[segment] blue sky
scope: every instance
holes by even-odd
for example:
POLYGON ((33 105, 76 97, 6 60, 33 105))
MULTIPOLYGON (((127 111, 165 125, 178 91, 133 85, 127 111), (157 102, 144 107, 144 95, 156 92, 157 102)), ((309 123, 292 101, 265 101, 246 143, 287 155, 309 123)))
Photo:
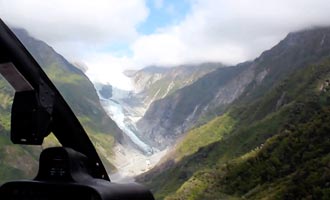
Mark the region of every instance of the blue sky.
POLYGON ((184 0, 149 0, 147 1, 146 2, 147 6, 149 9, 149 14, 145 22, 138 26, 138 31, 142 34, 152 34, 160 28, 177 24, 183 20, 184 18, 188 13, 190 9, 190 4, 188 1, 184 0))
POLYGON ((33 37, 44 41, 70 61, 75 62, 82 62, 88 66, 87 75, 94 81, 109 83, 127 90, 130 86, 128 79, 121 73, 127 69, 139 69, 151 65, 156 65, 169 67, 183 64, 209 62, 219 62, 230 65, 256 58, 261 53, 275 45, 290 32, 317 26, 330 26, 330 0, 193 0, 84 0, 0 0, 0 17, 6 22, 12 26, 25 28, 33 37))
MULTIPOLYGON (((189 13, 190 9, 190 2, 186 0, 147 0, 146 5, 148 9, 148 15, 146 19, 142 23, 137 25, 137 32, 142 35, 150 35, 165 27, 173 26, 179 24, 185 17, 189 13)), ((120 42, 115 42, 108 46, 107 46, 101 50, 112 52, 111 53, 118 56, 132 56, 133 54, 129 47, 129 43, 125 41, 118 41, 120 42)))

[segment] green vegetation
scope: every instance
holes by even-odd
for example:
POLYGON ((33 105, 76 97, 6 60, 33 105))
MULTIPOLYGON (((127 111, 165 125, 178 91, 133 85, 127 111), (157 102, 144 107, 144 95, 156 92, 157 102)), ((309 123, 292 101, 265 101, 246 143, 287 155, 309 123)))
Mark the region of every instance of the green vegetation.
MULTIPOLYGON (((120 130, 112 120, 107 115, 101 106, 96 92, 93 85, 83 73, 66 61, 63 57, 59 55, 50 47, 41 41, 36 40, 28 35, 26 31, 20 30, 16 30, 17 35, 54 83, 79 119, 94 143, 99 150, 100 156, 108 170, 114 170, 114 166, 111 163, 112 148, 114 141, 120 137, 120 130)), ((59 144, 55 137, 51 135, 47 137, 43 146, 33 147, 34 146, 13 145, 9 139, 11 110, 12 100, 14 96, 14 92, 10 85, 0 76, 0 184, 8 180, 23 178, 33 178, 37 172, 39 156, 42 149, 51 146, 58 146, 59 144)))
POLYGON ((73 84, 78 85, 85 82, 84 81, 85 77, 81 76, 81 74, 73 73, 67 73, 67 70, 60 66, 59 63, 53 62, 49 67, 48 65, 45 69, 46 74, 50 77, 49 78, 55 82, 55 84, 60 84, 58 83, 65 84, 73 84))
POLYGON ((25 176, 23 172, 20 170, 13 167, 9 166, 6 164, 1 162, 0 165, 0 175, 1 179, 0 180, 0 184, 5 182, 8 181, 15 179, 19 179, 25 176))
POLYGON ((15 179, 30 178, 34 178, 37 172, 37 166, 38 157, 32 152, 40 152, 40 148, 37 149, 32 147, 15 145, 10 142, 6 132, 2 131, 0 133, 0 184, 6 181, 15 179))
POLYGON ((114 146, 115 140, 111 135, 109 135, 102 133, 92 133, 94 134, 89 134, 89 136, 91 139, 104 164, 108 171, 108 173, 117 170, 113 164, 111 163, 112 161, 113 156, 112 147, 114 146))
POLYGON ((68 70, 67 67, 60 66, 60 62, 55 62, 44 68, 47 74, 54 83, 68 103, 76 115, 91 139, 99 153, 102 160, 108 171, 112 171, 116 169, 111 163, 112 148, 115 142, 115 138, 119 137, 119 129, 116 125, 107 115, 101 106, 96 92, 92 84, 83 73, 75 70, 68 70))
POLYGON ((329 122, 330 118, 330 108, 328 107, 319 111, 320 113, 316 115, 306 123, 302 123, 294 127, 285 130, 273 137, 269 139, 256 155, 244 161, 237 164, 233 164, 223 178, 220 179, 218 184, 222 186, 227 193, 232 194, 245 195, 245 197, 252 199, 262 191, 255 188, 257 186, 263 186, 275 182, 282 189, 279 191, 275 191, 277 197, 281 199, 301 199, 310 195, 317 199, 328 199, 327 194, 330 188, 326 184, 330 177, 330 171, 328 168, 330 148, 329 134, 330 128, 329 122))
POLYGON ((0 80, 0 114, 0 156, 0 184, 6 181, 14 179, 23 178, 32 178, 36 175, 37 169, 37 162, 41 148, 39 147, 36 148, 28 146, 21 146, 12 144, 9 138, 10 126, 10 119, 11 115, 10 113, 14 92, 10 85, 2 78, 0 80))
POLYGON ((255 99, 241 98, 228 107, 225 113, 204 125, 189 132, 178 144, 172 154, 173 161, 165 161, 165 171, 153 171, 148 176, 140 178, 155 192, 156 199, 270 199, 329 199, 330 189, 330 173, 329 169, 330 153, 330 144, 329 139, 330 127, 329 123, 330 119, 330 59, 326 58, 321 62, 305 66, 279 81, 262 95, 255 99))
POLYGON ((218 141, 222 139, 227 134, 232 131, 235 124, 235 121, 228 115, 225 114, 220 117, 214 119, 205 125, 198 128, 192 130, 177 144, 177 148, 175 149, 176 155, 175 159, 177 161, 181 160, 184 156, 188 156, 193 154, 197 152, 201 148, 218 141))

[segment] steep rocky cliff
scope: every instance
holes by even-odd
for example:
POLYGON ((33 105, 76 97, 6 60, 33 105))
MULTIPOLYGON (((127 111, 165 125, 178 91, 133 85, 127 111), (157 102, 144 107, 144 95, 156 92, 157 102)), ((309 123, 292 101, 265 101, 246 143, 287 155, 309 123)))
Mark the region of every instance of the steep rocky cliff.
POLYGON ((201 77, 219 68, 223 67, 223 65, 219 63, 203 63, 205 64, 193 65, 185 65, 168 68, 155 66, 147 67, 137 71, 127 71, 126 75, 131 78, 134 86, 133 94, 131 97, 131 101, 140 102, 140 107, 142 108, 141 117, 142 117, 151 104, 153 102, 159 99, 162 99, 172 94, 176 91, 195 82, 201 77))
MULTIPOLYGON (((244 102, 245 101, 258 98, 273 86, 274 83, 284 78, 288 74, 297 69, 328 55, 330 38, 329 32, 329 28, 322 28, 312 30, 294 33, 289 34, 286 38, 273 48, 265 52, 259 57, 252 62, 243 63, 236 66, 225 68, 221 68, 211 73, 206 75, 191 85, 175 92, 163 99, 153 102, 142 119, 137 124, 143 138, 151 144, 157 146, 164 148, 171 144, 184 133, 193 127, 204 123, 213 117, 222 113, 228 105, 236 100, 244 102)), ((283 101, 285 100, 285 96, 283 96, 283 101)))

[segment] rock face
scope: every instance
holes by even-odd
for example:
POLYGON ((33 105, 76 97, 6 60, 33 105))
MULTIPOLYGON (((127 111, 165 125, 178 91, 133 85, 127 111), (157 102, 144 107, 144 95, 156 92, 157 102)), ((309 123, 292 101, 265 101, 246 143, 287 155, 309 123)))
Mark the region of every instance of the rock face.
POLYGON ((168 68, 154 66, 145 68, 141 70, 137 71, 127 71, 126 75, 131 78, 134 85, 134 90, 130 98, 126 100, 128 103, 140 111, 140 117, 142 117, 151 104, 153 102, 159 99, 162 99, 172 94, 176 91, 195 82, 197 80, 203 76, 223 66, 222 64, 218 63, 205 63, 200 65, 184 65, 176 67, 168 68))
POLYGON ((135 87, 133 91, 127 91, 121 90, 110 85, 105 85, 101 83, 93 83, 101 99, 101 103, 108 114, 117 124, 125 134, 122 143, 128 148, 136 149, 145 155, 149 155, 157 151, 158 147, 145 144, 138 129, 135 124, 145 113, 145 112, 153 101, 164 98, 171 95, 177 90, 193 83, 200 77, 219 68, 224 66, 218 63, 206 63, 201 65, 187 65, 170 68, 158 67, 148 67, 138 71, 126 71, 125 74, 132 79, 135 87))
POLYGON ((102 97, 106 99, 108 99, 112 97, 112 86, 110 85, 104 85, 99 92, 102 97))
POLYGON ((226 107, 228 105, 236 100, 240 101, 244 96, 245 100, 257 98, 265 91, 272 87, 273 83, 283 78, 286 74, 290 73, 296 69, 302 67, 307 63, 315 61, 321 57, 326 56, 330 49, 330 28, 321 28, 319 29, 309 30, 289 34, 286 38, 273 48, 265 52, 259 57, 253 61, 240 64, 236 66, 218 69, 204 76, 194 83, 152 103, 142 119, 138 121, 137 126, 139 129, 142 137, 152 145, 157 147, 164 148, 172 144, 183 134, 194 126, 204 122, 216 115, 221 114, 226 107))
POLYGON ((202 115, 211 112, 215 112, 219 105, 226 105, 236 99, 243 92, 245 87, 252 81, 253 74, 246 64, 235 67, 221 68, 203 77, 191 85, 186 87, 163 99, 153 102, 144 116, 137 124, 142 137, 143 137, 153 145, 162 148, 164 148, 171 144, 183 133, 192 127, 199 119, 202 115))

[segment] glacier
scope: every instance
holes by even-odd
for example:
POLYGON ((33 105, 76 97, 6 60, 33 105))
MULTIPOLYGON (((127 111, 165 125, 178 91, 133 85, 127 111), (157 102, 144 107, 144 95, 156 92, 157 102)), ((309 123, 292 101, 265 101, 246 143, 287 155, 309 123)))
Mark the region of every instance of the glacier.
POLYGON ((139 150, 141 150, 144 154, 148 155, 152 155, 154 153, 154 149, 150 146, 141 140, 137 135, 138 130, 137 129, 134 122, 132 121, 126 113, 125 110, 120 102, 120 99, 125 98, 129 95, 129 91, 117 91, 115 96, 113 96, 109 98, 104 98, 100 93, 101 87, 102 89, 103 84, 98 83, 94 83, 94 87, 95 87, 100 100, 101 104, 107 113, 111 118, 123 132, 131 141, 133 143, 137 146, 139 150))

